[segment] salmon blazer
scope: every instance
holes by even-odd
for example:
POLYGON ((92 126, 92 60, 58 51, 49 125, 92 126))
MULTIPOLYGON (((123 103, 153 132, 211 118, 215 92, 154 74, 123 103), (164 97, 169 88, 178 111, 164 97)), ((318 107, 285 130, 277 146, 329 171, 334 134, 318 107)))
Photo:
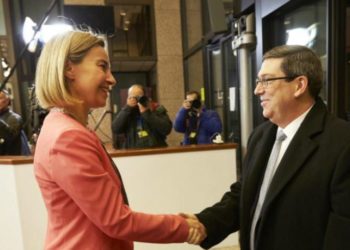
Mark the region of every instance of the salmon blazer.
POLYGON ((70 117, 63 113, 52 110, 45 119, 37 144, 34 159, 34 170, 48 213, 48 224, 45 249, 98 249, 133 250, 133 241, 166 243, 167 242, 184 242, 188 234, 188 225, 183 218, 172 215, 151 215, 132 211, 129 206, 124 203, 121 188, 121 181, 115 172, 108 156, 95 133, 86 128, 70 117))

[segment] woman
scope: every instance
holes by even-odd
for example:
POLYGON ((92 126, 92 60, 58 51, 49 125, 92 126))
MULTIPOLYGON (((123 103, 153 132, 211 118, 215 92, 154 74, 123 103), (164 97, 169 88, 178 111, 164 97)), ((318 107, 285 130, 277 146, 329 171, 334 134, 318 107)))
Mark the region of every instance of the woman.
POLYGON ((187 241, 191 243, 197 243, 202 239, 201 226, 198 222, 173 215, 152 215, 134 212, 127 206, 127 199, 119 173, 95 133, 86 127, 90 109, 105 106, 109 91, 116 82, 110 70, 109 59, 104 48, 104 41, 98 37, 88 32, 78 31, 71 31, 53 38, 45 45, 38 62, 36 76, 36 94, 40 105, 44 108, 50 110, 43 124, 37 143, 34 158, 35 174, 41 190, 48 212, 48 228, 45 249, 106 249, 129 250, 133 249, 133 241, 154 242, 162 243, 187 241))

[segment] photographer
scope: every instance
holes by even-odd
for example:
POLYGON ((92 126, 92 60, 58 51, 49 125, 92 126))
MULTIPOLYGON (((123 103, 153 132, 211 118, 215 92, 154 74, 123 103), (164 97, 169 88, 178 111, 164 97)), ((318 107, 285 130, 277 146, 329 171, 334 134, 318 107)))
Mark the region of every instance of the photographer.
POLYGON ((190 91, 186 93, 186 98, 183 103, 182 107, 180 109, 175 118, 174 124, 174 128, 176 132, 184 133, 184 139, 182 143, 183 145, 194 144, 210 144, 216 135, 222 132, 222 126, 220 118, 217 112, 212 110, 208 110, 202 106, 200 94, 196 91, 190 91))
POLYGON ((0 155, 29 155, 30 152, 27 139, 22 129, 23 122, 21 116, 10 109, 10 105, 11 101, 7 91, 4 90, 0 92, 0 155))
MULTIPOLYGON (((162 106, 150 102, 148 98, 145 95, 144 87, 136 84, 131 86, 128 91, 127 105, 122 108, 112 123, 112 130, 119 140, 122 138, 123 142, 121 146, 123 148, 136 148, 159 147, 167 146, 166 137, 171 131, 172 127, 172 123, 167 114, 167 110, 162 106)), ((114 143, 115 147, 116 143, 114 143)))

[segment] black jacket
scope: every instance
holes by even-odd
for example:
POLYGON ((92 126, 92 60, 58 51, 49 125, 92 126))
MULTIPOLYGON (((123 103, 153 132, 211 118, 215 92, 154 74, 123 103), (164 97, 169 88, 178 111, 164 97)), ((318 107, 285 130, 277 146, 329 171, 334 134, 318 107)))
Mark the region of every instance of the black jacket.
POLYGON ((124 148, 137 148, 160 147, 167 146, 166 137, 171 131, 172 127, 172 123, 167 114, 167 110, 162 106, 158 106, 153 112, 149 109, 141 115, 138 108, 134 108, 126 105, 117 115, 112 124, 112 130, 118 140, 124 140, 121 142, 115 142, 113 146, 124 148))
POLYGON ((21 137, 22 123, 22 119, 20 116, 9 109, 7 109, 0 113, 0 155, 22 155, 21 148, 21 137))
MULTIPOLYGON (((256 233, 256 250, 341 250, 350 249, 350 124, 331 115, 327 111, 322 101, 319 99, 308 114, 295 135, 283 157, 269 187, 261 213, 261 217, 256 233)), ((277 126, 268 121, 256 128, 249 139, 248 147, 242 171, 242 179, 233 184, 230 191, 225 194, 220 202, 198 214, 199 219, 207 228, 208 236, 202 244, 203 248, 208 248, 218 243, 231 233, 240 229, 240 244, 242 250, 249 250, 250 228, 255 208, 256 200, 264 174, 267 161, 274 142, 277 126)))

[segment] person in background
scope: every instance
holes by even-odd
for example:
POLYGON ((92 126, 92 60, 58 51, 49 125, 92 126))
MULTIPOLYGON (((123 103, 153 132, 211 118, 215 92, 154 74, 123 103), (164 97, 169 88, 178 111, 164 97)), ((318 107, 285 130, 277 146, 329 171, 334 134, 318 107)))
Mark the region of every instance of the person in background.
POLYGON ((211 144, 213 139, 222 132, 222 124, 219 116, 217 112, 213 110, 209 110, 204 107, 201 102, 200 94, 196 91, 190 91, 186 93, 186 98, 183 102, 182 106, 175 117, 174 126, 175 131, 182 133, 184 133, 183 145, 194 144, 211 144))
POLYGON ((87 127, 88 115, 91 109, 105 106, 110 90, 117 83, 111 72, 109 59, 104 47, 105 43, 103 39, 89 32, 76 30, 57 35, 45 44, 38 61, 35 81, 37 98, 41 107, 49 110, 38 137, 34 158, 34 171, 47 209, 48 221, 45 249, 76 249, 133 250, 133 241, 151 242, 156 243, 184 242, 197 243, 205 236, 202 224, 190 219, 185 219, 178 215, 154 215, 133 211, 128 204, 126 192, 118 169, 95 133, 87 127))
POLYGON ((242 168, 242 178, 233 184, 230 191, 225 194, 219 202, 196 215, 188 215, 187 217, 197 218, 205 225, 208 236, 200 245, 206 249, 218 243, 231 233, 240 230, 240 250, 341 250, 350 249, 350 123, 335 117, 327 111, 327 108, 319 95, 323 82, 323 72, 320 59, 310 48, 296 45, 285 45, 274 48, 266 53, 256 81, 255 95, 259 97, 264 116, 268 120, 256 128, 251 135, 248 144, 247 152, 242 168))
POLYGON ((30 152, 28 144, 27 138, 22 129, 23 123, 21 116, 10 109, 10 98, 8 95, 7 91, 4 90, 0 92, 0 155, 30 155, 30 152))
POLYGON ((130 87, 128 91, 127 103, 120 111, 112 123, 112 130, 114 134, 118 136, 119 139, 122 134, 124 137, 124 142, 121 148, 138 148, 159 147, 163 147, 167 146, 166 139, 167 135, 171 132, 172 127, 172 123, 164 106, 153 103, 145 96, 145 90, 142 85, 135 84, 130 87))

